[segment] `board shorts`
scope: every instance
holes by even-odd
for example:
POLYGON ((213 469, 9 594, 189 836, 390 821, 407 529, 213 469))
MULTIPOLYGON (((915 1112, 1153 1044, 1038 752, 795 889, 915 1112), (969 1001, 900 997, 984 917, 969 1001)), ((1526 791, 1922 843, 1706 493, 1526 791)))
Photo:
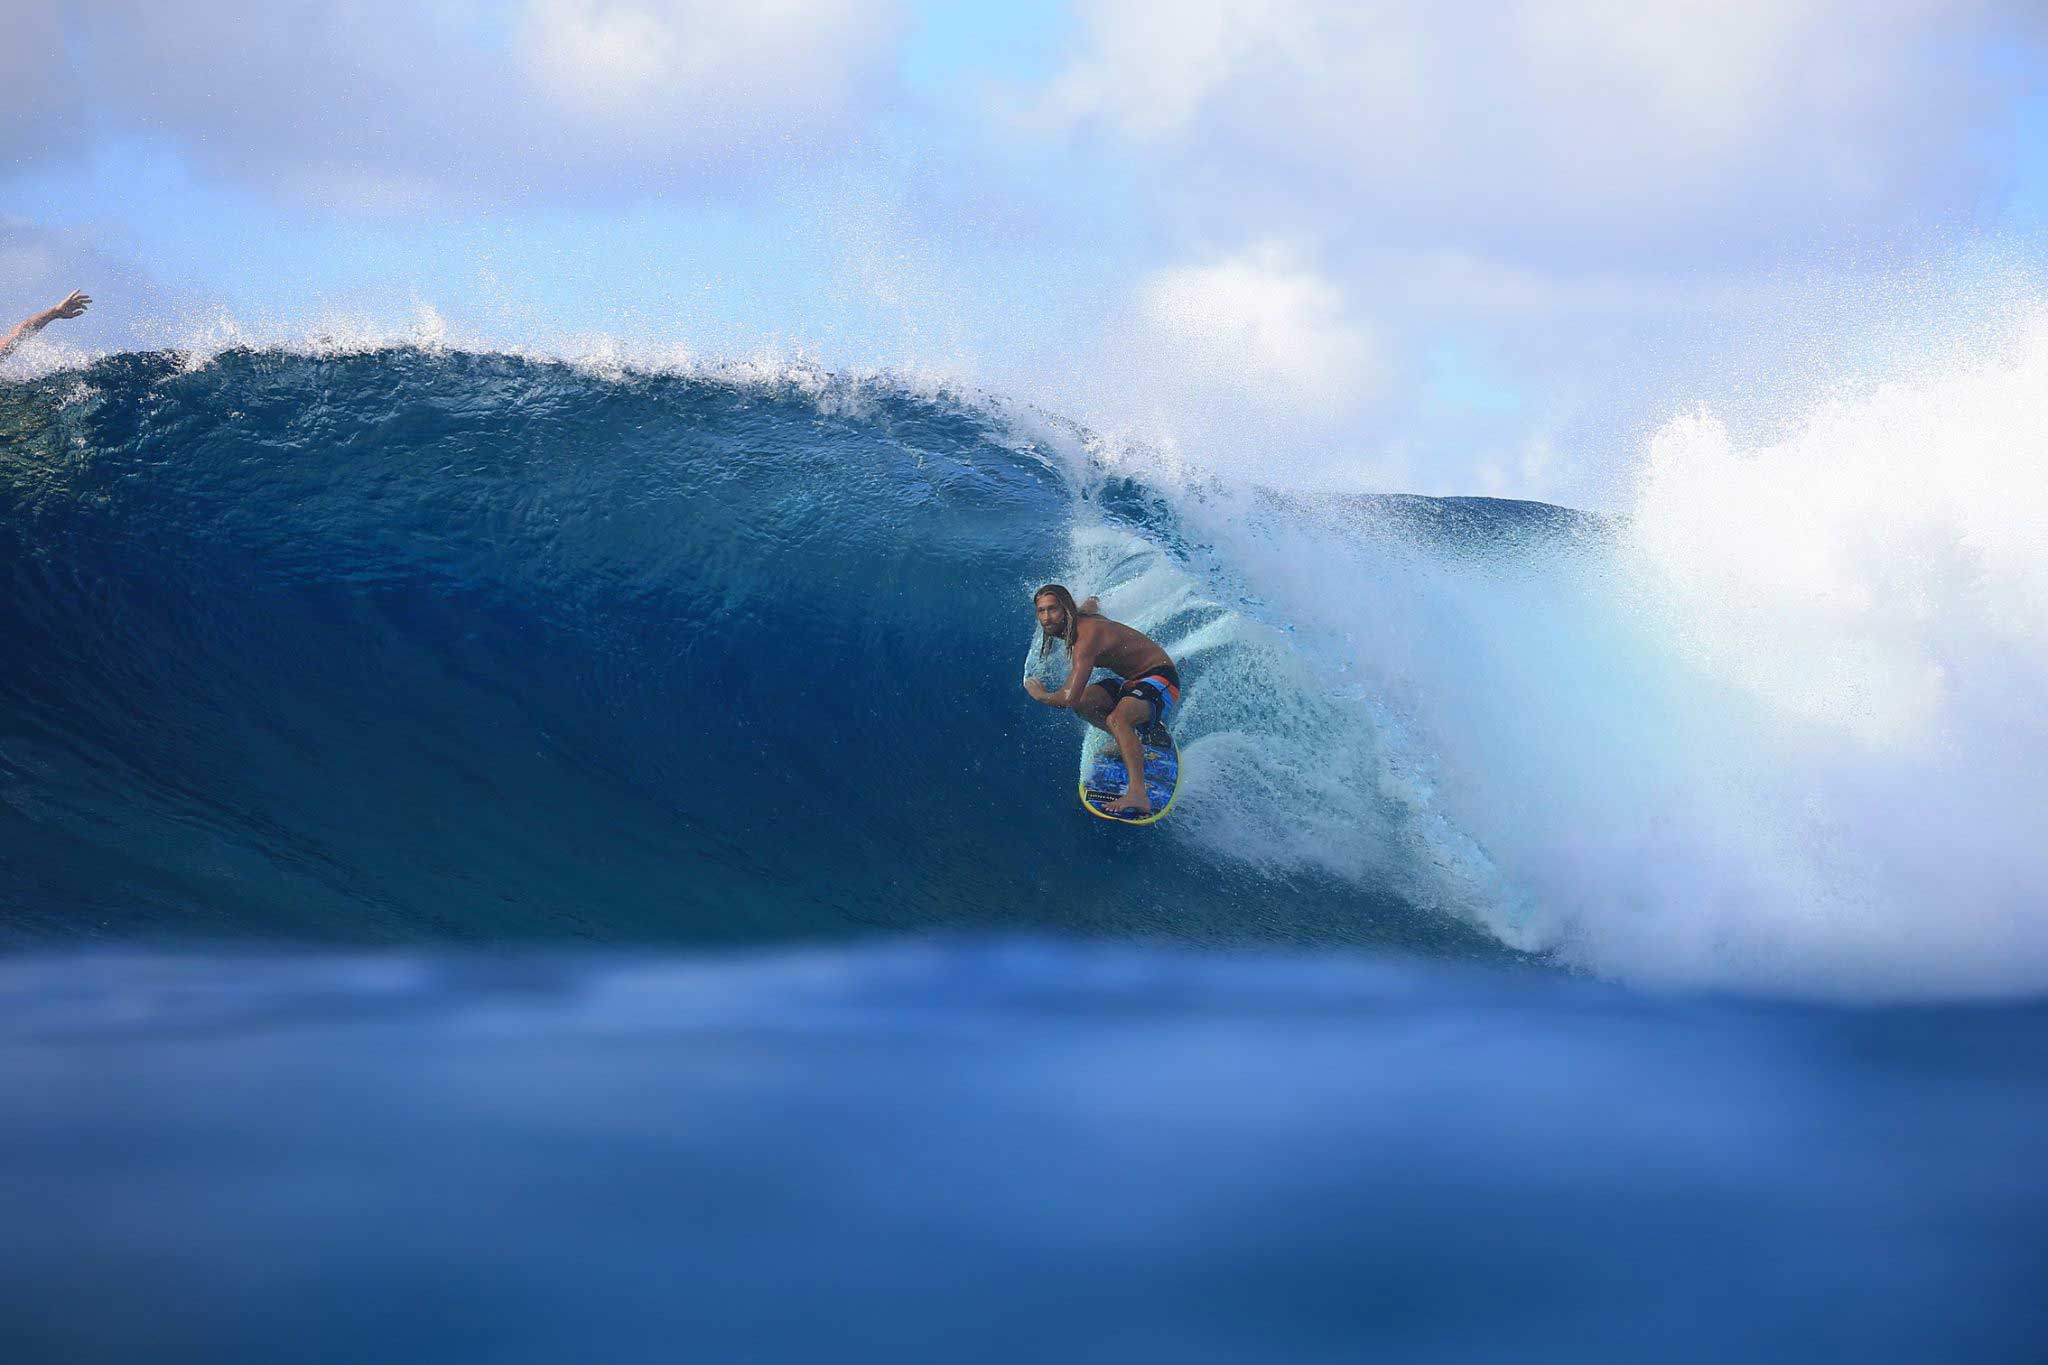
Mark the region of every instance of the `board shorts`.
POLYGON ((1100 679, 1091 685, 1105 687, 1116 703, 1127 697, 1136 697, 1147 702, 1153 708, 1149 724, 1168 726, 1180 703, 1181 686, 1175 665, 1168 663, 1148 670, 1141 676, 1127 681, 1113 676, 1100 679))

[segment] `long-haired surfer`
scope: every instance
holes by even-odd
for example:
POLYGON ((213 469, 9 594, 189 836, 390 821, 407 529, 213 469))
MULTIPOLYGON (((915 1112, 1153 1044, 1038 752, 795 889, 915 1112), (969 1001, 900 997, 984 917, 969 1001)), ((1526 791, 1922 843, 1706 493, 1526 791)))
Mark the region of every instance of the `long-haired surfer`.
POLYGON ((1045 705, 1072 710, 1114 738, 1130 778, 1124 797, 1106 808, 1107 813, 1150 814, 1152 807, 1142 776, 1144 769, 1139 732, 1154 723, 1165 726, 1180 702, 1181 685, 1173 660, 1161 646, 1134 628, 1102 616, 1094 596, 1077 605, 1069 590, 1060 584, 1046 584, 1033 595, 1034 610, 1042 631, 1041 656, 1057 641, 1064 641, 1073 665, 1066 684, 1055 692, 1033 677, 1025 679, 1026 692, 1045 705), (1097 666, 1118 675, 1093 683, 1091 676, 1097 666))

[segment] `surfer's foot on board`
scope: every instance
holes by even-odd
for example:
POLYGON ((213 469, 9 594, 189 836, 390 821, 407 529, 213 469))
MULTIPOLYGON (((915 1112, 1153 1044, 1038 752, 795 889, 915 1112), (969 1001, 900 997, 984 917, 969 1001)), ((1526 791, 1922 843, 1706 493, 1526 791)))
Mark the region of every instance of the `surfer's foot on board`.
POLYGON ((1105 813, 1113 815, 1129 813, 1140 815, 1151 815, 1152 809, 1148 796, 1141 790, 1134 789, 1118 800, 1104 808, 1105 813))

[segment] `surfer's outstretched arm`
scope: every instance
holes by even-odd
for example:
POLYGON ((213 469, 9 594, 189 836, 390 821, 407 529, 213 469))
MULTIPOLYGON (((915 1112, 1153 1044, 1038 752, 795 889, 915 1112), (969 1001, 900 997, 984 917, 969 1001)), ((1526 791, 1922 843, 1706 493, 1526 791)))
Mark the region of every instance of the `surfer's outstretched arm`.
POLYGON ((63 301, 24 320, 13 328, 4 338, 0 338, 0 359, 4 359, 23 341, 34 335, 54 320, 76 318, 86 311, 91 302, 90 296, 74 289, 63 301))

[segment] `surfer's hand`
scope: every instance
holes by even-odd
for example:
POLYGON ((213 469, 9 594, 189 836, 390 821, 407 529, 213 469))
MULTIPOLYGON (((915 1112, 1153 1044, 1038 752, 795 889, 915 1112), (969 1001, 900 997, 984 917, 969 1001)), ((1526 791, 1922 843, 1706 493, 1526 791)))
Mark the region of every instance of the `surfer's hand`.
POLYGON ((1044 684, 1037 677, 1025 677, 1023 685, 1028 694, 1036 700, 1043 701, 1047 698, 1048 692, 1044 684))
POLYGON ((62 302, 25 319, 0 338, 0 359, 4 359, 14 351, 19 344, 36 334, 53 321, 64 318, 74 318, 83 313, 92 300, 80 291, 72 291, 62 302))
POLYGON ((91 297, 80 291, 74 290, 62 301, 48 310, 45 315, 50 320, 75 318, 83 314, 91 303, 91 297))

